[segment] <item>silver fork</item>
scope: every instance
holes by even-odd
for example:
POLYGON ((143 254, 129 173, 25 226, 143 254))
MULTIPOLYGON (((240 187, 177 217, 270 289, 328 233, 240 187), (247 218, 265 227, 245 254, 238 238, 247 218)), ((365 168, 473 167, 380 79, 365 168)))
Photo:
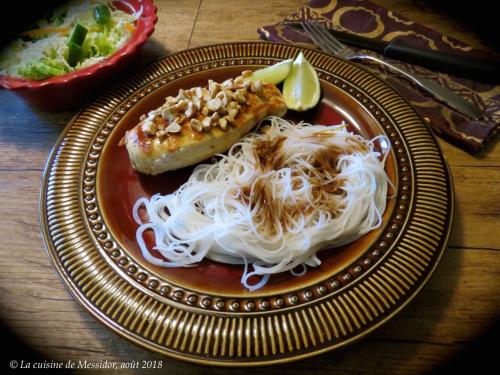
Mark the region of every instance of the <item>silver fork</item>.
POLYGON ((314 42, 318 46, 325 51, 333 54, 346 60, 373 61, 383 65, 396 72, 405 78, 416 84, 418 87, 427 92, 437 99, 463 114, 475 120, 482 118, 482 111, 474 104, 441 85, 431 80, 415 76, 377 57, 362 53, 357 53, 346 46, 331 34, 327 28, 316 22, 302 22, 301 24, 304 30, 314 42))

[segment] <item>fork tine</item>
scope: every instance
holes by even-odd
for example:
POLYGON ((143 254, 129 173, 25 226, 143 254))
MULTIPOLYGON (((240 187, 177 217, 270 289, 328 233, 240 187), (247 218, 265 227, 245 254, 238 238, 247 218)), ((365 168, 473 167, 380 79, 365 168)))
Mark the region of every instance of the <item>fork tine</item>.
POLYGON ((342 49, 337 44, 333 44, 330 40, 326 38, 322 31, 316 27, 315 28, 312 22, 310 23, 303 23, 304 30, 306 30, 306 32, 313 40, 316 44, 326 51, 336 54, 340 53, 342 49))
POLYGON ((306 33, 313 41, 316 44, 320 47, 323 48, 322 46, 323 44, 322 40, 318 39, 314 30, 311 30, 311 28, 306 22, 302 23, 302 27, 306 33))
POLYGON ((316 29, 317 32, 322 34, 326 40, 328 40, 331 44, 336 46, 339 51, 339 52, 347 48, 344 44, 343 44, 329 32, 327 28, 320 24, 316 22, 312 22, 314 23, 311 23, 311 26, 316 29))
POLYGON ((328 52, 337 53, 338 53, 340 49, 335 46, 330 44, 325 38, 323 34, 321 33, 309 23, 302 23, 302 25, 307 34, 308 34, 319 47, 328 52))
POLYGON ((314 43, 320 47, 321 49, 325 50, 324 45, 322 40, 318 38, 316 32, 305 22, 301 24, 303 26, 302 27, 308 36, 312 39, 314 43))

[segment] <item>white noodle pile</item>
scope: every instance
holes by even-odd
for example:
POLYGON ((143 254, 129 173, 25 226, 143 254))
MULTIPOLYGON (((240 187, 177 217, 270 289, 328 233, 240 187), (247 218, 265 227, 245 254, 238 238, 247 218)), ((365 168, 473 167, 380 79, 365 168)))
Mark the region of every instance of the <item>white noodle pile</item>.
POLYGON ((175 192, 164 196, 157 194, 148 199, 142 197, 134 204, 133 215, 138 224, 137 239, 144 257, 153 264, 166 267, 178 267, 193 266, 204 258, 231 264, 245 264, 241 282, 250 291, 262 288, 272 274, 289 271, 298 276, 306 273, 306 266, 317 267, 321 262, 315 253, 322 248, 340 246, 358 238, 380 225, 385 208, 389 181, 384 169, 386 157, 374 149, 374 141, 382 136, 369 140, 348 132, 344 124, 335 126, 312 125, 305 123, 293 124, 281 118, 269 117, 263 121, 267 126, 261 131, 251 133, 236 144, 214 164, 197 165, 187 182, 175 192), (143 233, 150 230, 155 234, 155 248, 166 260, 153 256, 144 241, 143 233), (145 207, 149 222, 142 222, 139 216, 140 207, 145 207), (253 274, 262 276, 258 283, 250 285, 248 281, 253 274), (298 274, 294 269, 299 266, 303 268, 298 274))

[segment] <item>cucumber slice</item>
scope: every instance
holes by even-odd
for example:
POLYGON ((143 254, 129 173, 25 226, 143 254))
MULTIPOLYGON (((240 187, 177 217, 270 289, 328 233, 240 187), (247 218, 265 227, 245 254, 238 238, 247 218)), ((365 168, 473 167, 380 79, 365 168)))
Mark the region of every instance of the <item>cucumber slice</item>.
POLYGON ((68 41, 68 46, 72 43, 79 46, 82 46, 86 37, 88 31, 85 27, 80 24, 77 23, 73 28, 70 34, 68 41))
POLYGON ((94 8, 94 13, 93 13, 95 21, 100 25, 108 25, 111 21, 111 13, 107 5, 99 5, 94 8))
POLYGON ((69 44, 68 42, 68 54, 67 61, 69 65, 73 67, 76 66, 81 59, 83 55, 83 50, 82 46, 70 42, 69 44))

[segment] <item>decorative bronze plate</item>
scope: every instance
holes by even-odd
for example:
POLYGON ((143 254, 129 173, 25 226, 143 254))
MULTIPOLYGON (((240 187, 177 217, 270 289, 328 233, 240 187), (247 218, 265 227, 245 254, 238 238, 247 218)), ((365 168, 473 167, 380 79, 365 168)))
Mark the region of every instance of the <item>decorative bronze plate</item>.
POLYGON ((132 217, 132 206, 138 197, 174 191, 190 174, 190 168, 153 177, 140 175, 132 169, 125 149, 117 144, 126 131, 136 124, 141 114, 162 104, 166 96, 176 94, 179 89, 206 84, 208 79, 223 80, 249 68, 254 69, 297 56, 298 47, 260 42, 247 42, 216 45, 194 49, 169 56, 143 69, 106 92, 79 113, 61 135, 47 163, 41 191, 41 223, 48 253, 64 283, 79 302, 100 322, 122 336, 142 346, 180 359, 212 365, 260 365, 284 362, 307 357, 345 345, 367 334, 392 317, 415 296, 429 278, 446 247, 453 215, 453 195, 450 177, 445 161, 431 132, 404 99, 382 81, 362 68, 315 50, 303 49, 307 58, 317 69, 322 85, 323 98, 317 108, 303 114, 291 113, 287 117, 322 124, 337 124, 344 118, 353 130, 367 137, 385 133, 391 144, 386 170, 396 187, 395 196, 389 200, 381 228, 344 247, 319 252, 322 265, 297 278, 287 273, 272 276, 265 288, 249 293, 239 284, 243 266, 221 264, 207 260, 193 268, 160 268, 147 263, 142 257, 135 239, 136 225, 132 217))

